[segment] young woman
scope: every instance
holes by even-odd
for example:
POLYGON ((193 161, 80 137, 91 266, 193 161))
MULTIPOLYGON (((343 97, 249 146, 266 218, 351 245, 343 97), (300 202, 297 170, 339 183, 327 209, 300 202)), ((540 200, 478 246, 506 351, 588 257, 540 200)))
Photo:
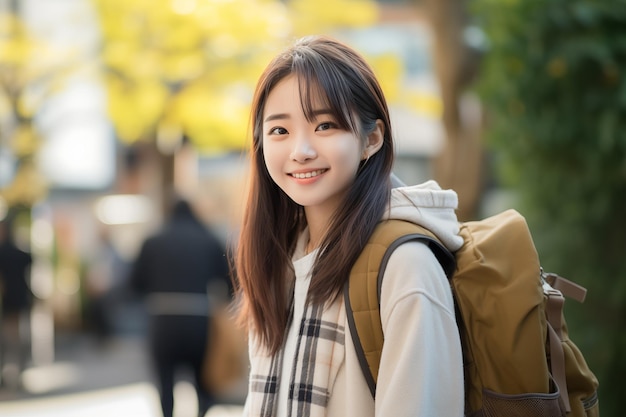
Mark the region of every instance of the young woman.
POLYGON ((241 319, 249 327, 251 370, 244 416, 316 416, 345 417, 392 416, 457 417, 463 415, 463 377, 461 349, 451 292, 444 272, 432 252, 421 242, 402 243, 392 254, 384 276, 381 299, 381 316, 385 338, 374 401, 363 376, 349 332, 341 291, 353 265, 380 219, 397 218, 412 221, 430 229, 453 252, 462 245, 455 213, 458 198, 453 191, 441 190, 435 182, 392 190, 390 178, 393 161, 393 142, 388 110, 383 93, 370 67, 359 54, 345 45, 327 37, 309 37, 300 40, 270 63, 257 84, 252 111, 251 183, 235 263, 238 290, 241 297, 241 319))

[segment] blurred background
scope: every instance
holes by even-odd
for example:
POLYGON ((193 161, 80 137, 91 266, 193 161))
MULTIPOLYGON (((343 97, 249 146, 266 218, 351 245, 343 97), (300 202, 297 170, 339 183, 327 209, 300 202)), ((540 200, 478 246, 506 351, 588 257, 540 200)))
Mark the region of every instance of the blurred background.
MULTIPOLYGON (((585 304, 568 301, 565 308, 571 336, 600 380, 600 402, 603 416, 620 416, 626 370, 626 261, 626 0, 384 0, 0 0, 0 225, 0 241, 9 239, 31 259, 26 282, 34 300, 12 320, 3 320, 0 414, 4 416, 101 415, 160 416, 144 348, 145 313, 139 300, 124 289, 128 270, 144 239, 164 223, 172 190, 192 201, 204 221, 229 245, 236 234, 246 181, 249 106, 256 80, 272 56, 301 35, 324 33, 342 39, 365 55, 376 71, 389 102, 396 136, 396 174, 410 185, 432 178, 460 193, 459 219, 474 220, 513 207, 527 217, 545 270, 557 272, 589 289, 585 304)), ((193 389, 182 380, 174 395, 190 400, 177 403, 176 417, 193 416, 193 389)), ((241 396, 233 396, 211 415, 238 415, 241 396)))

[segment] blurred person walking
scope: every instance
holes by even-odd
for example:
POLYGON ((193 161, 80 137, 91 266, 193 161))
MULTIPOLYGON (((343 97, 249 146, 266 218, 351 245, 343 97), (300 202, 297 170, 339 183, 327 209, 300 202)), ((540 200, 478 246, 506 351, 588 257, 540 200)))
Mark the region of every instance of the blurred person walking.
POLYGON ((2 295, 2 332, 0 336, 0 379, 3 386, 15 389, 19 387, 21 374, 26 365, 29 335, 30 309, 32 305, 33 295, 28 281, 32 262, 31 254, 19 248, 16 244, 12 226, 9 221, 2 221, 0 225, 0 291, 2 295))
POLYGON ((178 371, 189 366, 193 371, 195 387, 198 399, 198 415, 202 417, 215 402, 215 397, 202 385, 202 365, 207 343, 211 336, 208 330, 210 305, 207 290, 213 288, 228 288, 229 295, 231 286, 228 276, 228 264, 223 246, 215 234, 196 217, 189 202, 180 199, 174 205, 171 216, 161 230, 144 242, 131 271, 130 282, 135 291, 145 295, 145 303, 149 319, 149 346, 158 382, 161 404, 164 417, 172 417, 174 406, 173 393, 178 371))

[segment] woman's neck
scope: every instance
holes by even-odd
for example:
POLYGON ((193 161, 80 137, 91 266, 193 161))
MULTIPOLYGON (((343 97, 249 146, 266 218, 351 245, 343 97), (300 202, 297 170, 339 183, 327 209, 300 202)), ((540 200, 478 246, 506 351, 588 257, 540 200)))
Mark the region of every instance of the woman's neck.
POLYGON ((330 216, 324 215, 318 211, 312 210, 308 210, 305 207, 305 214, 309 231, 309 238, 305 248, 307 254, 319 247, 326 233, 330 218, 330 216))

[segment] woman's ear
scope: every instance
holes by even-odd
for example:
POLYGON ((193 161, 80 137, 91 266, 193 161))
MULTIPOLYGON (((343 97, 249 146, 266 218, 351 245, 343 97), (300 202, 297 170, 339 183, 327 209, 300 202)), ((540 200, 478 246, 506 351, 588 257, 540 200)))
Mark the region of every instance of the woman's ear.
POLYGON ((364 160, 368 159, 381 149, 383 145, 384 141, 385 126, 382 120, 378 119, 376 121, 375 127, 372 132, 367 135, 365 146, 363 153, 363 158, 364 160))

